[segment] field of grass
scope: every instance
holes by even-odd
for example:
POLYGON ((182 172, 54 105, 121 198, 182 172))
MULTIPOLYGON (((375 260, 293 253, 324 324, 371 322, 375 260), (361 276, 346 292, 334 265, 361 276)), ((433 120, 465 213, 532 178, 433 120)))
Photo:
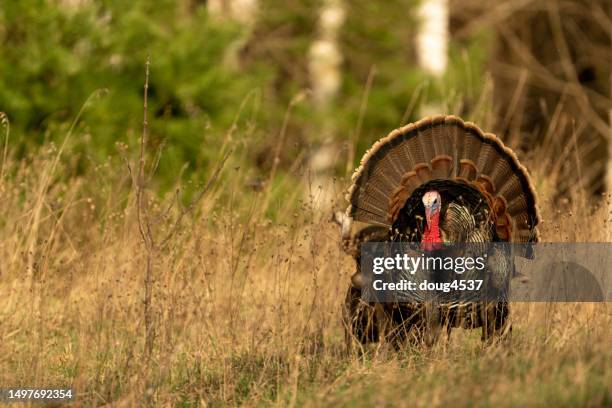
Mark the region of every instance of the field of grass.
MULTIPOLYGON (((454 330, 449 341, 441 341, 432 348, 409 348, 396 352, 386 346, 372 347, 363 356, 346 352, 341 317, 342 301, 354 267, 352 259, 342 251, 338 227, 330 221, 330 212, 316 209, 318 185, 287 186, 286 202, 266 190, 256 191, 245 187, 249 177, 239 167, 223 166, 217 179, 213 177, 203 197, 190 208, 172 194, 162 197, 155 193, 156 183, 139 184, 139 153, 126 151, 84 175, 66 178, 63 172, 71 160, 70 141, 61 146, 47 145, 21 160, 13 159, 10 150, 3 156, 0 181, 0 386, 72 386, 76 391, 75 406, 232 406, 236 405, 317 406, 611 406, 611 316, 608 304, 516 304, 512 306, 513 336, 510 344, 482 347, 478 331, 454 330), (277 219, 270 220, 268 210, 273 209, 277 219)), ((606 241, 611 218, 605 207, 597 208, 585 195, 570 191, 568 201, 553 199, 556 174, 550 172, 546 152, 536 152, 526 164, 534 171, 541 200, 544 241, 606 241)), ((349 181, 337 179, 337 209, 345 205, 340 194, 349 181)))

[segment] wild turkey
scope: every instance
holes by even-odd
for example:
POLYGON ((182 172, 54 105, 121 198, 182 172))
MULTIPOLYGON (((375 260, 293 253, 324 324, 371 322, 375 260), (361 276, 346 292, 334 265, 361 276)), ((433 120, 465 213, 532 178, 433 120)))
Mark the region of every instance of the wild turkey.
MULTIPOLYGON (((359 267, 360 244, 370 241, 401 241, 420 242, 423 249, 433 249, 445 242, 508 242, 529 243, 538 241, 537 225, 539 221, 535 192, 526 169, 520 164, 515 154, 494 135, 482 132, 477 126, 453 116, 436 116, 402 127, 376 143, 364 156, 354 176, 347 197, 349 204, 344 221, 344 245, 357 261, 357 271, 347 292, 345 314, 348 339, 356 339, 361 343, 378 340, 382 337, 403 341, 406 337, 431 344, 437 337, 441 327, 456 327, 473 328, 482 327, 483 340, 509 333, 509 305, 506 301, 484 302, 457 302, 433 305, 420 301, 391 304, 368 304, 361 300, 362 278, 359 267), (349 226, 359 232, 349 234, 349 226)), ((496 266, 499 273, 511 273, 512 266, 501 263, 496 266)))

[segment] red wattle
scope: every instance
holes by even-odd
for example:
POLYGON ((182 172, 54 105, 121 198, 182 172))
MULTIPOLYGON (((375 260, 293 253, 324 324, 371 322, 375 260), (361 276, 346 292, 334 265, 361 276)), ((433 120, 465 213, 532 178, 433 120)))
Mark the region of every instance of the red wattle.
POLYGON ((421 249, 426 251, 430 251, 442 248, 442 240, 440 235, 439 222, 439 212, 436 212, 427 217, 427 222, 421 243, 421 249))

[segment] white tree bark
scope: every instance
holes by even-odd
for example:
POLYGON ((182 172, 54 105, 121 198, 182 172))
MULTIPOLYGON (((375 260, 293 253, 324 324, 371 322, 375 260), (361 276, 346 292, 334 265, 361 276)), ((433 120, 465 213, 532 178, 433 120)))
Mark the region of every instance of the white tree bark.
POLYGON ((213 16, 223 18, 228 18, 237 21, 246 25, 252 25, 255 21, 258 8, 258 0, 208 0, 207 3, 208 12, 213 16))
POLYGON ((62 6, 69 9, 77 9, 82 6, 88 3, 89 0, 60 0, 59 3, 62 6))
POLYGON ((449 13, 448 0, 422 0, 418 10, 419 26, 419 31, 417 35, 417 48, 418 62, 421 68, 428 73, 435 76, 442 76, 446 71, 448 63, 448 49, 449 37, 448 28, 449 13))
POLYGON ((309 55, 309 71, 312 96, 316 104, 323 108, 327 107, 335 98, 341 86, 341 72, 342 56, 338 42, 338 38, 340 31, 345 19, 345 11, 341 0, 324 0, 320 12, 318 24, 319 36, 313 43, 310 48, 309 55))
MULTIPOLYGON (((422 70, 434 77, 441 77, 446 73, 448 62, 448 51, 449 35, 448 31, 449 19, 449 13, 448 0, 421 0, 418 11, 419 25, 419 30, 417 34, 416 43, 417 55, 418 63, 422 70)), ((427 116, 437 114, 446 114, 441 104, 428 102, 420 106, 419 110, 420 116, 427 116)))
MULTIPOLYGON (((309 78, 312 100, 316 108, 325 112, 336 99, 342 83, 341 65, 343 60, 338 40, 340 32, 346 16, 344 5, 341 0, 323 0, 318 19, 318 37, 312 44, 309 51, 308 60, 309 78)), ((333 119, 323 124, 323 143, 315 152, 310 160, 310 169, 312 173, 310 190, 310 199, 316 209, 324 211, 332 206, 336 191, 331 173, 339 155, 339 147, 334 141, 335 125, 333 119)))

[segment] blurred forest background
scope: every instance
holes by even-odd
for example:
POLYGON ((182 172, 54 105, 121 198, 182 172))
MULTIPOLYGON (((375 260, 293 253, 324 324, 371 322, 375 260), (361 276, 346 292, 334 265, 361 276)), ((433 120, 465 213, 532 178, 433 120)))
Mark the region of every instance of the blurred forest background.
POLYGON ((541 232, 543 242, 612 242, 612 199, 600 194, 612 191, 612 98, 612 2, 608 0, 129 0, 0 0, 0 377, 0 387, 73 386, 76 406, 385 406, 611 406, 610 304, 534 303, 512 305, 512 344, 483 347, 479 332, 459 329, 432 348, 407 346, 398 352, 379 344, 361 354, 347 351, 341 310, 355 263, 342 249, 340 228, 331 220, 331 210, 344 210, 349 177, 368 147, 395 128, 433 113, 456 114, 503 138, 533 175, 542 215, 541 232), (148 103, 149 132, 141 149, 146 58, 150 58, 148 103))
MULTIPOLYGON (((229 160, 239 164, 249 187, 256 189, 270 183, 292 185, 309 169, 314 175, 344 176, 354 168, 365 149, 392 129, 431 113, 455 113, 508 140, 512 134, 511 147, 527 151, 553 134, 556 140, 578 140, 581 158, 594 165, 581 181, 590 191, 603 192, 607 139, 609 135, 611 40, 611 3, 604 0, 516 0, 491 3, 474 0, 431 1, 429 12, 418 0, 391 0, 379 3, 350 0, 178 0, 143 1, 83 0, 25 0, 4 2, 0 10, 0 110, 6 113, 11 125, 10 150, 22 158, 48 140, 60 144, 74 121, 67 174, 79 176, 117 153, 117 148, 136 145, 141 126, 144 64, 149 54, 151 60, 150 101, 151 148, 162 152, 156 179, 166 191, 181 173, 184 180, 199 179, 231 144, 236 151, 229 160), (419 46, 419 29, 434 30, 419 46), (432 27, 419 23, 429 13, 434 13, 432 27)), ((285 191, 278 186, 275 196, 282 197, 285 191)))

